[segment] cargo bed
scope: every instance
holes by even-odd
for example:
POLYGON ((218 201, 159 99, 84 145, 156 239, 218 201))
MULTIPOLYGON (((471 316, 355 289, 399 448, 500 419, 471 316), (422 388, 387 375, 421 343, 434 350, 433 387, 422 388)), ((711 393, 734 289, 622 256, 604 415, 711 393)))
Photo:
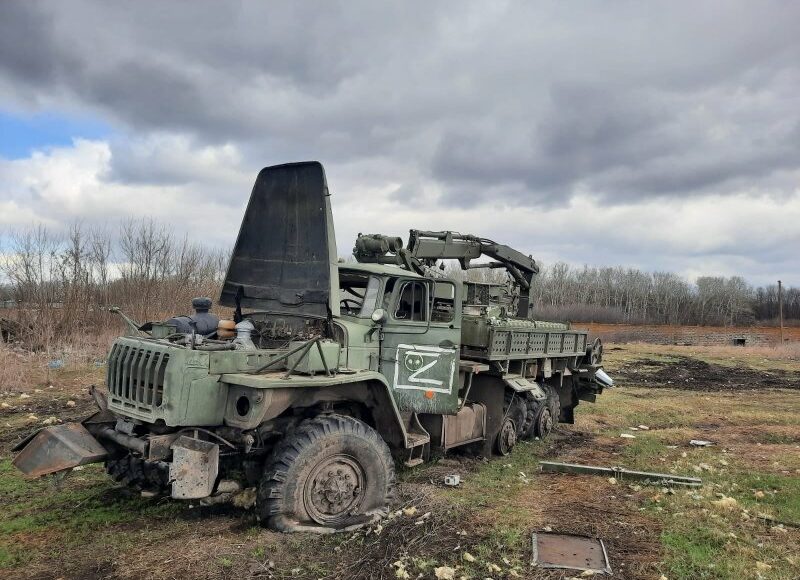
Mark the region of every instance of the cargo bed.
POLYGON ((588 331, 568 329, 568 325, 555 323, 509 319, 501 320, 493 320, 480 317, 465 316, 462 325, 462 356, 472 359, 485 360, 510 360, 534 358, 549 358, 569 356, 585 356, 588 331))

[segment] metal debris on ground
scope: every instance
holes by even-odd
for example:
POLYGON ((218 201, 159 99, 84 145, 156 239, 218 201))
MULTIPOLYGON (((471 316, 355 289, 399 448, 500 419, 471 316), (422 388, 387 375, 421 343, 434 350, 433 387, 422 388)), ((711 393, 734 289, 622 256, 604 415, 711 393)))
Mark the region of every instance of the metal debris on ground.
POLYGON ((705 440, 699 440, 693 439, 689 441, 689 444, 696 447, 705 447, 713 445, 713 442, 705 440))
POLYGON ((451 475, 444 476, 444 483, 446 486, 450 486, 454 487, 460 485, 461 482, 460 475, 456 474, 451 475))
POLYGON ((700 478, 661 473, 634 471, 619 467, 603 467, 545 461, 539 461, 541 472, 601 475, 619 480, 627 479, 641 481, 647 483, 659 485, 680 485, 690 487, 699 487, 703 484, 700 478))
POLYGON ((786 521, 777 519, 767 514, 760 513, 756 515, 756 519, 761 520, 767 523, 777 525, 774 527, 790 527, 800 529, 800 522, 786 521))
POLYGON ((589 537, 565 534, 549 533, 532 533, 532 566, 543 568, 563 569, 583 571, 590 571, 597 574, 612 574, 612 571, 605 546, 601 539, 589 537))

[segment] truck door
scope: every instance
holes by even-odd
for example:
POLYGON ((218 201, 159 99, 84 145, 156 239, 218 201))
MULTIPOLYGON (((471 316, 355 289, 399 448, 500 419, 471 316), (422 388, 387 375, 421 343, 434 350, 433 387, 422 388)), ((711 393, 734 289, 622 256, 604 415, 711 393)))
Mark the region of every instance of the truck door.
POLYGON ((382 328, 381 361, 382 371, 392 386, 395 399, 401 411, 413 411, 421 413, 455 413, 458 408, 458 363, 460 343, 460 286, 448 280, 397 278, 387 282, 392 285, 390 297, 387 301, 387 319, 382 328))

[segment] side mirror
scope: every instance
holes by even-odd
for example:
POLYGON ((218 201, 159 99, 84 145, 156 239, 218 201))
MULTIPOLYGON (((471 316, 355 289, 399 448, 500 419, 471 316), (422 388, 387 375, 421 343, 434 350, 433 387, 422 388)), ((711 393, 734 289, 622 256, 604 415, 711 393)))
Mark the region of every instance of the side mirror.
POLYGON ((372 321, 378 324, 383 324, 387 319, 387 315, 386 311, 382 308, 378 308, 373 311, 371 317, 372 321))

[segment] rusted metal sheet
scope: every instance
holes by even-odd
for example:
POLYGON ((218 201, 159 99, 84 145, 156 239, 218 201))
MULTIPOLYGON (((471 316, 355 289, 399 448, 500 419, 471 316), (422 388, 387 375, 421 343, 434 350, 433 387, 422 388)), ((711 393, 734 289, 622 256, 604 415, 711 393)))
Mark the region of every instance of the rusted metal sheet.
POLYGON ((170 458, 172 454, 171 446, 179 436, 175 434, 168 434, 166 435, 153 435, 148 438, 148 444, 147 448, 148 452, 147 458, 153 461, 162 460, 166 460, 170 458))
POLYGON ((209 496, 212 491, 218 474, 219 460, 219 445, 186 436, 180 436, 172 446, 173 458, 169 471, 169 477, 172 484, 172 497, 178 499, 197 499, 209 496))
POLYGON ((69 423, 45 428, 38 432, 13 460, 13 464, 25 474, 31 476, 40 476, 103 460, 107 455, 107 451, 89 432, 84 426, 78 423, 69 423))
POLYGON ((582 536, 551 533, 533 533, 532 538, 532 565, 544 568, 566 569, 584 571, 591 571, 598 574, 613 574, 610 565, 604 543, 600 539, 582 536))
POLYGON ((470 442, 482 440, 484 438, 486 425, 486 409, 485 405, 478 403, 464 406, 456 415, 444 415, 442 426, 442 448, 447 449, 470 442))

